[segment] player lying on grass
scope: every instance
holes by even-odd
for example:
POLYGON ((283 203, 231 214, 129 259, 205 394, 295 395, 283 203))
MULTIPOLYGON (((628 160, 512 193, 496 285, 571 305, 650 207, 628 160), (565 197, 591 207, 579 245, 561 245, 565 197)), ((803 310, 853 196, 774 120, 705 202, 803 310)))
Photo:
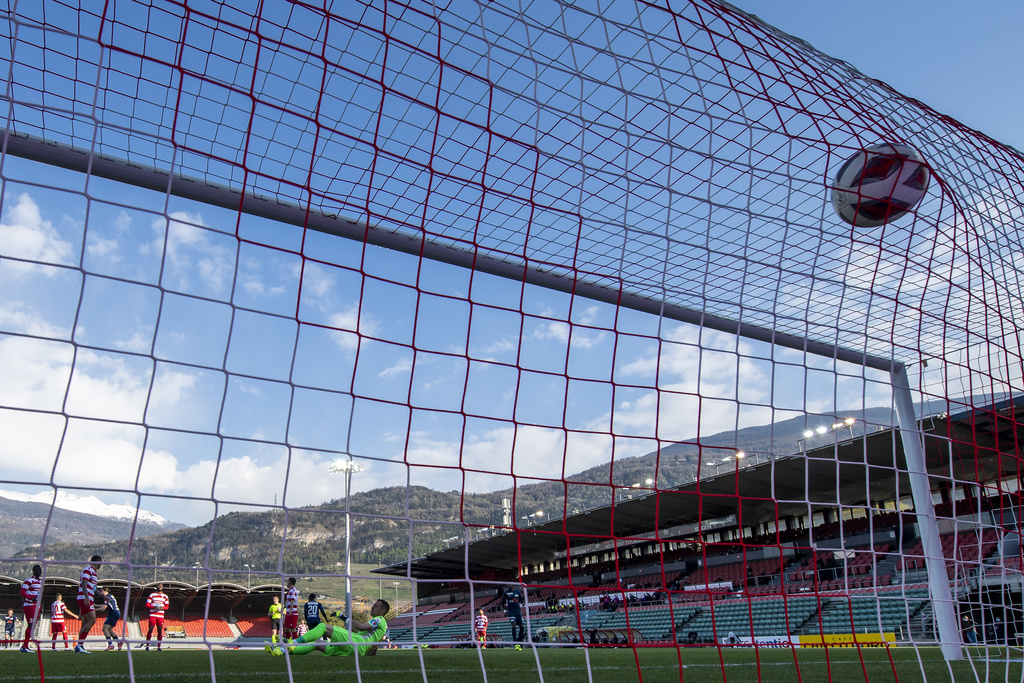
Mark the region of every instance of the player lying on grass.
MULTIPOLYGON (((304 655, 318 650, 328 656, 354 656, 356 646, 360 655, 375 655, 377 651, 377 643, 381 641, 387 632, 387 623, 384 617, 390 610, 390 604, 382 598, 373 604, 370 611, 371 620, 365 623, 352 620, 351 631, 324 623, 317 626, 293 641, 288 641, 287 650, 294 655, 304 655), (328 642, 315 642, 326 636, 328 642)), ((269 644, 264 648, 274 656, 284 656, 283 648, 274 644, 269 644)))

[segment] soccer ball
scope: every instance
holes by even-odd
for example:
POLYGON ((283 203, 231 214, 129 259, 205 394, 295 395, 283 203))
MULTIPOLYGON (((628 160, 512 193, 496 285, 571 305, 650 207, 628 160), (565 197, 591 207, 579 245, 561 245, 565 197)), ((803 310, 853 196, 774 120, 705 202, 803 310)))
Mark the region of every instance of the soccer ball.
POLYGON ((930 172, 919 153, 907 145, 891 143, 879 143, 859 151, 845 161, 837 173, 832 189, 832 200, 835 210, 844 221, 859 227, 875 227, 898 218, 911 211, 925 195, 930 179, 930 172))

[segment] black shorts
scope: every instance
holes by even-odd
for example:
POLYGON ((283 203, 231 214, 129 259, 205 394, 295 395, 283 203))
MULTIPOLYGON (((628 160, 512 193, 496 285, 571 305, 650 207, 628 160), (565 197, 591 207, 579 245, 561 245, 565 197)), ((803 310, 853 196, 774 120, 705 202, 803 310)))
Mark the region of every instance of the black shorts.
POLYGON ((306 625, 307 623, 307 627, 308 631, 313 629, 321 624, 321 620, 307 620, 306 625))
POLYGON ((104 622, 104 625, 112 627, 117 625, 120 619, 120 616, 107 616, 104 622))

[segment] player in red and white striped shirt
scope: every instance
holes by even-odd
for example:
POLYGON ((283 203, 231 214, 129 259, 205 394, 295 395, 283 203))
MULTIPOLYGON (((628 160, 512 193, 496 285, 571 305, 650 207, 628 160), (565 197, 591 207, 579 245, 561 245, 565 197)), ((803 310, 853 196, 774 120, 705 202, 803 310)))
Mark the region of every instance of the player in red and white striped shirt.
POLYGON ((162 583, 157 586, 157 590, 150 594, 145 605, 150 611, 146 650, 149 651, 149 643, 155 625, 157 630, 157 650, 161 652, 162 646, 162 639, 164 627, 165 612, 169 606, 169 598, 163 591, 162 583))
POLYGON ((288 589, 285 596, 284 607, 284 613, 283 636, 285 640, 298 638, 299 595, 296 585, 296 579, 292 577, 288 579, 288 589))
POLYGON ((101 556, 95 555, 90 558, 90 563, 82 571, 78 588, 77 600, 81 622, 81 627, 78 638, 78 642, 74 651, 78 653, 90 653, 85 647, 86 639, 96 619, 96 613, 97 609, 94 603, 94 597, 98 576, 97 572, 101 565, 101 556))
POLYGON ((480 642, 482 647, 486 649, 486 638, 489 619, 484 613, 483 609, 480 609, 474 620, 474 626, 476 633, 477 640, 480 642))
POLYGON ((42 591, 42 583, 41 579, 42 569, 40 565, 33 565, 32 570, 32 576, 23 582, 20 593, 23 600, 23 611, 26 621, 23 644, 21 648, 21 652, 29 652, 29 643, 32 637, 35 625, 39 617, 40 607, 39 603, 42 591))
POLYGON ((73 618, 78 617, 68 609, 62 599, 62 595, 58 594, 55 601, 51 605, 51 626, 52 650, 56 649, 57 636, 58 632, 63 637, 65 650, 69 649, 68 642, 67 633, 65 629, 65 614, 73 618))

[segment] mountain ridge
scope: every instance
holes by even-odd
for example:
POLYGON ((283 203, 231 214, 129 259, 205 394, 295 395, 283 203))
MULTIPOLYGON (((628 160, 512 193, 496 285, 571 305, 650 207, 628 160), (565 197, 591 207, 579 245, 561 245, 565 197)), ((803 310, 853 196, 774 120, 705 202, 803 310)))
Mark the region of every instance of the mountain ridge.
MULTIPOLYGON (((502 526, 502 499, 512 498, 514 518, 546 509, 549 516, 611 504, 615 487, 624 488, 656 478, 659 489, 689 483, 710 455, 731 455, 740 448, 754 457, 761 453, 790 454, 799 452, 804 430, 853 416, 857 421, 850 429, 851 437, 894 424, 895 414, 891 408, 873 408, 841 415, 809 415, 671 444, 649 454, 596 465, 562 480, 542 481, 485 493, 435 491, 421 486, 392 486, 351 494, 349 507, 352 512, 352 562, 385 564, 426 554, 441 547, 447 538, 465 538, 465 525, 502 526)), ((289 573, 336 573, 344 556, 344 498, 298 509, 227 513, 203 525, 135 539, 130 546, 124 539, 102 543, 103 557, 135 564, 190 567, 197 562, 211 569, 230 571, 249 563, 259 570, 289 573)), ((45 559, 77 561, 102 547, 94 543, 48 543, 45 559)), ((937 402, 920 407, 921 414, 934 412, 946 403, 937 402)), ((29 550, 22 556, 39 555, 29 550)), ((821 440, 836 438, 828 433, 821 440)), ((182 581, 191 573, 182 571, 182 581)))
POLYGON ((113 518, 64 509, 44 503, 27 500, 16 500, 0 495, 0 516, 5 522, 0 528, 0 556, 10 556, 42 543, 45 529, 47 543, 62 543, 91 545, 127 538, 134 532, 136 537, 146 537, 182 529, 184 525, 171 522, 160 524, 141 518, 135 523, 130 519, 113 518))

